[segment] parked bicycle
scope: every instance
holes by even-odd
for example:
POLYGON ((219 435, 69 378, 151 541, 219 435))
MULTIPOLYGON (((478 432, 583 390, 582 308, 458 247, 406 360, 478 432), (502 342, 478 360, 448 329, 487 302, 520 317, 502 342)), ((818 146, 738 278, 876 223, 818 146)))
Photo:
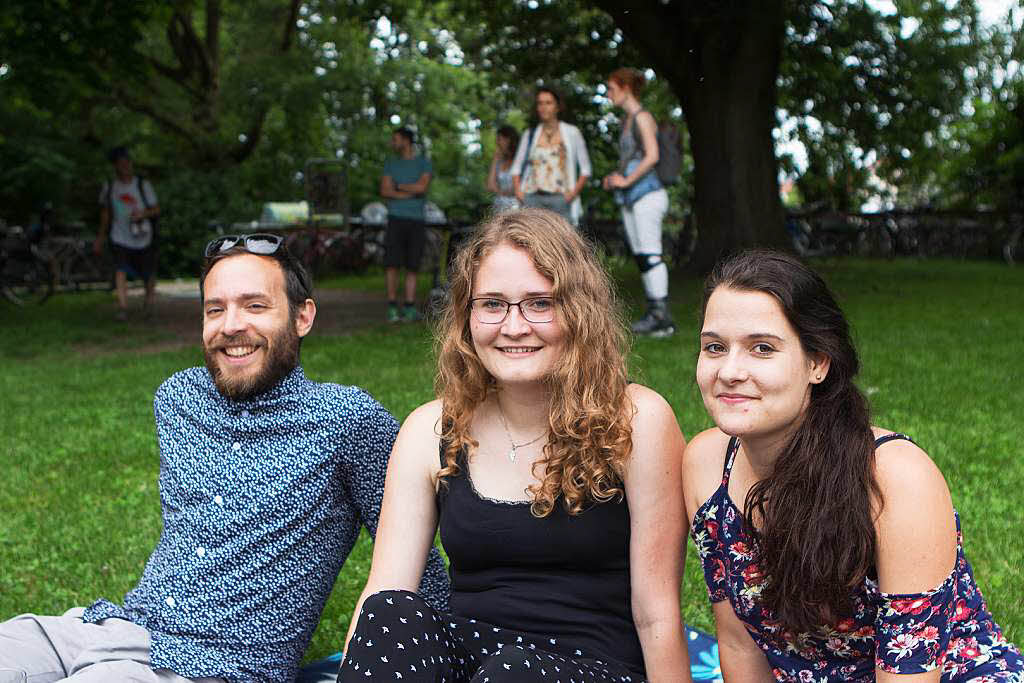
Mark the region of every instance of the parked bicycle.
POLYGON ((13 304, 21 306, 31 304, 42 304, 53 292, 57 275, 57 269, 51 256, 41 249, 38 242, 32 241, 21 226, 3 226, 0 236, 0 295, 13 304))
POLYGON ((56 266, 58 287, 63 291, 80 291, 88 289, 112 289, 112 276, 113 268, 108 255, 98 257, 93 252, 93 240, 89 238, 66 236, 49 237, 42 245, 44 250, 50 255, 56 266))

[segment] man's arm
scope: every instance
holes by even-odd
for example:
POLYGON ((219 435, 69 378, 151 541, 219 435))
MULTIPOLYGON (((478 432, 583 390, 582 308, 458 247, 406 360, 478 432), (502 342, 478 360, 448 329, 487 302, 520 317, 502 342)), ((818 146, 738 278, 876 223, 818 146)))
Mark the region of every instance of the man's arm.
POLYGON ((386 199, 404 199, 414 197, 414 193, 398 189, 390 175, 383 175, 380 180, 379 194, 386 199))
POLYGON ((96 237, 94 241, 93 250, 98 257, 101 254, 109 233, 111 218, 111 214, 109 206, 110 194, 112 190, 109 183, 105 183, 101 189, 99 197, 99 205, 100 209, 99 226, 96 237))
POLYGON ((400 183, 395 185, 396 189, 401 192, 407 192, 415 196, 422 195, 426 193, 432 178, 432 172, 424 172, 416 182, 412 183, 400 183))
POLYGON ((144 195, 143 200, 145 207, 138 218, 150 218, 159 216, 161 212, 155 191, 149 180, 143 180, 141 191, 144 195))

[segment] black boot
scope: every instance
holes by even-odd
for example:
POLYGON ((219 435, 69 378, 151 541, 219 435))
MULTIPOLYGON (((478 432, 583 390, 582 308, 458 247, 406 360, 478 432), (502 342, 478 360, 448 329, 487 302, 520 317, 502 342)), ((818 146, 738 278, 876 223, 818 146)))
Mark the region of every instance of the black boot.
POLYGON ((671 336, 675 333, 676 328, 668 310, 667 299, 648 300, 648 307, 644 317, 632 323, 631 327, 634 334, 659 338, 671 336))

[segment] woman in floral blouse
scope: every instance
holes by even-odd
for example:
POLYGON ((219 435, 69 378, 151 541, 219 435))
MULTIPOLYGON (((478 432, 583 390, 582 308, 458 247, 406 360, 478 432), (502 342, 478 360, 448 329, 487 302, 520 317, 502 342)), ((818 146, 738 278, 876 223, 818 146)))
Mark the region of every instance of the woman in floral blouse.
POLYGON ((685 503, 713 605, 724 677, 727 682, 793 681, 804 683, 843 681, 993 683, 1024 682, 1024 660, 995 623, 974 580, 962 546, 960 521, 941 473, 927 455, 906 436, 870 425, 868 404, 853 382, 860 366, 844 316, 822 279, 791 256, 752 250, 719 264, 706 282, 697 380, 705 404, 717 427, 696 436, 685 452, 683 470, 685 503))
POLYGON ((535 107, 538 124, 527 130, 520 139, 511 168, 516 197, 522 206, 548 209, 560 214, 574 226, 578 226, 582 212, 581 193, 592 173, 591 163, 584 139, 578 127, 558 119, 563 110, 561 97, 553 88, 542 86, 536 90, 535 107))

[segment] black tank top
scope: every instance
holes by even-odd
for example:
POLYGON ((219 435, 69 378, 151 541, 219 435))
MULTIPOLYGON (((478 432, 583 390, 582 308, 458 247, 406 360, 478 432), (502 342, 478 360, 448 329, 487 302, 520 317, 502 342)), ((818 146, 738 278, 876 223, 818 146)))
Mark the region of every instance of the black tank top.
POLYGON ((458 457, 460 473, 440 485, 438 497, 440 538, 450 561, 451 589, 450 608, 454 615, 529 634, 551 644, 547 649, 569 656, 587 656, 608 661, 614 660, 642 676, 644 672, 642 653, 631 612, 629 563, 630 519, 626 501, 593 505, 577 516, 567 514, 560 499, 546 518, 532 516, 528 502, 497 501, 480 496, 473 486, 464 454, 458 457))

